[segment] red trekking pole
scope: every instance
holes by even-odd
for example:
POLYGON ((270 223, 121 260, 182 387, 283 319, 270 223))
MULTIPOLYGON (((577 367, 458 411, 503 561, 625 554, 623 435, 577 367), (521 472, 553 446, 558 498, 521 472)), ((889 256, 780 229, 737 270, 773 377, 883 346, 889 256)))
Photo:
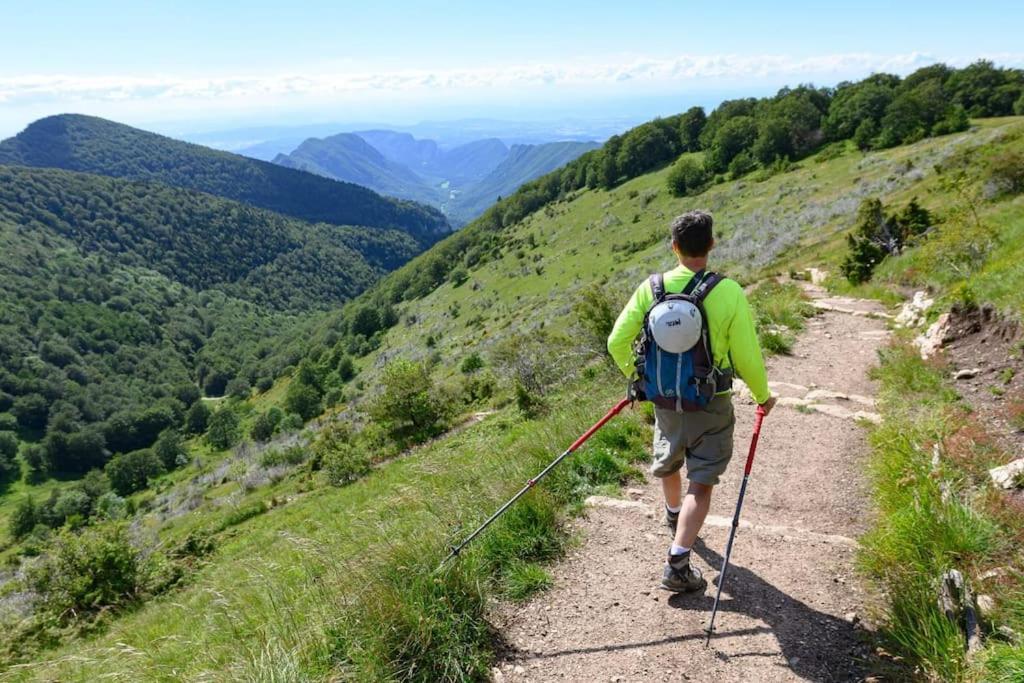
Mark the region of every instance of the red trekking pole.
POLYGON ((751 472, 762 423, 766 414, 763 406, 757 406, 754 429, 737 503, 719 577, 717 590, 709 625, 706 630, 707 636, 705 647, 709 646, 714 629, 714 623, 718 608, 736 532, 740 521, 740 515, 749 477, 751 472))
POLYGON ((460 543, 452 548, 449 554, 441 563, 438 568, 439 569, 452 559, 458 556, 460 552, 519 499, 524 495, 561 462, 575 451, 597 431, 633 401, 629 397, 618 402, 609 412, 583 434, 565 451, 549 464, 538 474, 527 482, 519 492, 503 505, 489 518, 460 543))

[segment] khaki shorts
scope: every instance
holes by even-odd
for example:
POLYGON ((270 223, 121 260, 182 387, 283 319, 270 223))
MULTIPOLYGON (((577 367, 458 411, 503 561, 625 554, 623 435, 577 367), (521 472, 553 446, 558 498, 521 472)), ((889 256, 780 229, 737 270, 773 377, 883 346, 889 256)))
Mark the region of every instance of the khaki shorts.
POLYGON ((687 479, 710 486, 718 485, 720 475, 724 472, 732 456, 735 419, 730 393, 715 396, 704 411, 678 413, 671 410, 656 408, 653 450, 654 459, 651 468, 652 475, 661 478, 679 471, 685 462, 687 479))

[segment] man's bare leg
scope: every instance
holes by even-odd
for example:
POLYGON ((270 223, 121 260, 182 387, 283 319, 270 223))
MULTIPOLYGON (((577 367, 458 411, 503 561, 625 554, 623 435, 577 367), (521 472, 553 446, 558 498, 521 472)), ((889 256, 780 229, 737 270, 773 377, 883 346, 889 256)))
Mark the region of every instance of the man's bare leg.
POLYGON ((680 471, 675 472, 662 478, 661 479, 665 503, 668 508, 679 509, 681 504, 682 487, 680 471))
MULTIPOLYGON (((682 501, 681 514, 673 545, 689 548, 693 546, 703 525, 710 508, 711 494, 714 487, 689 480, 686 494, 682 501)), ((681 482, 676 485, 681 487, 681 482)), ((666 501, 668 495, 666 490, 666 501)), ((676 501, 679 495, 678 491, 676 501)))

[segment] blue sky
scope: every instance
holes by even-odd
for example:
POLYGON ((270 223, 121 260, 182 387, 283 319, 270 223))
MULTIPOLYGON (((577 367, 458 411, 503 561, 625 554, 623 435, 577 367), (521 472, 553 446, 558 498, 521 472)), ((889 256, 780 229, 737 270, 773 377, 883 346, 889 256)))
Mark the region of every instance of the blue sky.
POLYGON ((263 2, 126 2, 121 0, 0 2, 0 135, 12 134, 36 117, 63 111, 80 111, 163 129, 356 120, 412 122, 423 118, 585 116, 627 115, 643 118, 718 99, 724 94, 766 93, 786 83, 810 82, 829 84, 881 70, 903 73, 937 60, 961 65, 984 55, 1006 65, 1024 65, 1024 3, 1000 2, 749 2, 597 2, 516 0, 511 2, 263 2))

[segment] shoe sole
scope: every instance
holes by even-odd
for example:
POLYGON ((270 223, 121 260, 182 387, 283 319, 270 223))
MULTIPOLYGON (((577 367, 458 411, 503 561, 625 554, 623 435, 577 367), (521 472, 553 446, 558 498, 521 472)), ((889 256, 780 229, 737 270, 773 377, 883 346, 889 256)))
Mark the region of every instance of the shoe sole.
POLYGON ((685 589, 678 589, 669 587, 662 583, 659 585, 659 589, 678 594, 688 593, 692 593, 705 590, 707 587, 707 580, 702 578, 700 585, 694 587, 685 589))

